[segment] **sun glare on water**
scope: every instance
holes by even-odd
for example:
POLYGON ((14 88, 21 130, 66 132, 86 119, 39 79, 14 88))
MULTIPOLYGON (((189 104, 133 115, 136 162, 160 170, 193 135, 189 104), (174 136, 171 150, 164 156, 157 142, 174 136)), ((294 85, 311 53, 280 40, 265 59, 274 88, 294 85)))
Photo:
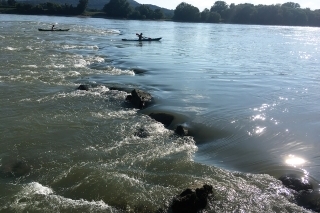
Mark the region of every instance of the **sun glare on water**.
POLYGON ((289 165, 294 166, 294 167, 303 165, 306 161, 305 159, 298 157, 294 155, 288 155, 286 159, 285 158, 285 163, 289 165))

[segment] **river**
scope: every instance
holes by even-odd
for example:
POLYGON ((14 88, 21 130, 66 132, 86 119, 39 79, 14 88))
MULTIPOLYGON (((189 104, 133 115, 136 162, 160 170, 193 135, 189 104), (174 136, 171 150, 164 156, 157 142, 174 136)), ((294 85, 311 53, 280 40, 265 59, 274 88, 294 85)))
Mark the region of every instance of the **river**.
POLYGON ((184 23, 156 21, 114 20, 96 18, 8 15, 0 14, 0 132, 0 163, 3 174, 0 178, 0 212, 155 212, 160 209, 167 210, 173 197, 182 192, 186 188, 195 188, 207 183, 213 186, 213 194, 206 208, 206 212, 309 212, 291 201, 293 193, 281 184, 278 178, 289 174, 308 179, 315 189, 319 189, 320 173, 320 113, 319 109, 320 97, 320 28, 306 27, 184 23), (154 97, 154 104, 146 109, 140 110, 130 107, 125 99, 131 90, 137 88, 148 92, 154 97), (161 112, 174 115, 175 119, 168 128, 147 116, 152 112, 161 112), (141 32, 148 37, 163 37, 159 42, 130 42, 121 40, 137 38, 135 34, 141 32), (178 137, 173 130, 179 123, 190 129, 192 136, 178 137), (26 172, 21 175, 9 175, 12 164, 26 166, 26 172), (69 28, 67 32, 40 32, 37 28, 50 28, 54 23, 57 28, 69 28), (80 84, 90 85, 89 91, 77 90, 80 84), (142 130, 146 137, 139 137, 136 133, 142 130))

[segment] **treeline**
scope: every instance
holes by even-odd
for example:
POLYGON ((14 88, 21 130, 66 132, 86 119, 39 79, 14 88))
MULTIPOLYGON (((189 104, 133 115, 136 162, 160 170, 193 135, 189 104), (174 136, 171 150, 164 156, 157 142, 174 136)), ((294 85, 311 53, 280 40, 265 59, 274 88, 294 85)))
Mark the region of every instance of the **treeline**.
MULTIPOLYGON (((145 19, 154 20, 168 18, 166 19, 172 18, 174 21, 189 22, 222 23, 249 24, 270 25, 304 26, 315 26, 320 27, 320 10, 302 9, 298 3, 288 2, 283 4, 267 5, 255 5, 247 3, 235 5, 234 3, 229 5, 223 1, 217 1, 212 5, 210 9, 205 8, 202 12, 197 8, 190 4, 183 2, 178 5, 174 11, 173 17, 166 17, 160 9, 153 10, 147 5, 140 5, 134 8, 129 4, 127 0, 111 0, 102 8, 102 12, 100 15, 111 18, 130 19, 145 19)), ((61 5, 48 2, 44 4, 33 5, 25 3, 16 3, 15 0, 7 0, 7 5, 14 7, 17 13, 26 14, 31 14, 74 15, 83 14, 86 10, 88 4, 88 0, 80 0, 76 7, 67 4, 61 5)), ((0 6, 2 4, 0 0, 0 6)))
POLYGON ((236 5, 233 3, 229 5, 223 1, 216 1, 210 10, 206 8, 201 12, 195 7, 190 4, 183 2, 178 5, 175 10, 173 20, 187 22, 202 22, 217 23, 221 22, 225 23, 248 24, 271 25, 305 26, 320 26, 320 10, 313 11, 308 8, 302 9, 299 4, 291 2, 283 3, 285 4, 267 5, 255 5, 246 3, 236 5))
POLYGON ((87 7, 88 1, 89 0, 79 0, 79 1, 78 5, 74 7, 73 5, 66 4, 62 5, 54 3, 49 2, 41 4, 34 5, 27 3, 16 3, 15 0, 8 0, 8 5, 13 5, 15 6, 15 10, 11 12, 16 13, 22 14, 43 15, 78 15, 84 13, 87 7))
POLYGON ((110 0, 103 8, 103 13, 104 11, 107 17, 115 18, 119 18, 140 19, 148 19, 150 20, 161 19, 165 18, 163 12, 159 9, 152 10, 149 6, 143 4, 134 8, 133 9, 127 1, 128 0, 110 0))
MULTIPOLYGON (((27 3, 18 3, 14 0, 6 0, 8 1, 2 4, 0 0, 0 7, 2 5, 15 6, 15 10, 11 13, 30 14, 34 15, 38 14, 55 15, 78 15, 83 14, 86 10, 88 4, 88 0, 79 0, 78 6, 74 7, 73 5, 67 4, 62 5, 60 4, 50 2, 34 5, 27 3)), ((130 6, 127 0, 110 0, 102 9, 102 11, 106 17, 114 18, 135 19, 150 19, 148 20, 164 19, 165 17, 164 13, 159 9, 152 10, 149 6, 145 5, 140 5, 134 8, 130 6)))

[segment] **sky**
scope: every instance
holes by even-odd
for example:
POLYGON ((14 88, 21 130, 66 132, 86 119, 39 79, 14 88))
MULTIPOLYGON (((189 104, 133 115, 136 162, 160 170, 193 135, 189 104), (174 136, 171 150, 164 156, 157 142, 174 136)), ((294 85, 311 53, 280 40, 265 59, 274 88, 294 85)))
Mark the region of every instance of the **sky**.
MULTIPOLYGON (((134 0, 141 4, 151 4, 168 9, 175 9, 181 2, 185 2, 192 5, 202 11, 206 8, 210 9, 214 4, 217 0, 134 0)), ((320 9, 320 0, 229 0, 223 0, 229 5, 232 3, 236 4, 249 3, 256 5, 263 4, 263 5, 282 4, 288 2, 292 2, 297 3, 299 4, 301 8, 310 8, 311 10, 320 9)))

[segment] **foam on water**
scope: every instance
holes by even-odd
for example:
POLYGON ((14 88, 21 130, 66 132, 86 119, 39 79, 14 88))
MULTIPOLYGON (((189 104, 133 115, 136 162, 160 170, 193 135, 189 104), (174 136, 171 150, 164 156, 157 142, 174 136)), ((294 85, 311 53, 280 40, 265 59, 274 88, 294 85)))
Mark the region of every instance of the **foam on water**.
POLYGON ((92 113, 93 116, 99 118, 115 118, 128 119, 128 116, 132 116, 135 115, 137 110, 122 110, 116 111, 105 109, 106 110, 96 113, 92 113))
POLYGON ((92 45, 87 46, 73 45, 66 45, 68 44, 60 46, 63 48, 61 49, 67 49, 65 50, 72 49, 85 49, 94 50, 98 50, 99 48, 99 47, 95 45, 91 46, 92 45))
POLYGON ((22 67, 31 68, 38 68, 38 66, 36 65, 22 65, 22 67))
POLYGON ((108 74, 113 75, 129 75, 134 76, 135 74, 133 70, 124 70, 114 67, 110 67, 106 70, 108 70, 108 74))
POLYGON ((68 198, 54 194, 53 190, 36 182, 32 182, 23 186, 21 192, 14 197, 14 201, 4 206, 0 207, 3 211, 27 212, 31 211, 52 212, 56 212, 65 211, 69 209, 73 209, 78 211, 93 212, 118 212, 102 201, 89 201, 82 199, 76 200, 68 198))
POLYGON ((47 101, 63 99, 75 97, 84 97, 82 96, 98 97, 104 99, 115 99, 124 100, 126 95, 128 95, 126 93, 121 91, 117 91, 109 90, 107 87, 103 86, 100 86, 90 89, 90 91, 85 91, 79 90, 73 91, 69 93, 63 92, 55 94, 51 96, 42 97, 42 98, 35 100, 38 102, 47 102, 47 101))
POLYGON ((19 48, 10 47, 6 47, 5 50, 14 51, 19 50, 19 48))
POLYGON ((86 61, 87 60, 82 59, 78 59, 74 61, 74 67, 77 68, 81 68, 85 67, 91 63, 86 61))

